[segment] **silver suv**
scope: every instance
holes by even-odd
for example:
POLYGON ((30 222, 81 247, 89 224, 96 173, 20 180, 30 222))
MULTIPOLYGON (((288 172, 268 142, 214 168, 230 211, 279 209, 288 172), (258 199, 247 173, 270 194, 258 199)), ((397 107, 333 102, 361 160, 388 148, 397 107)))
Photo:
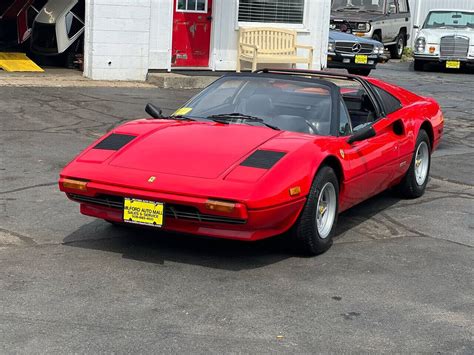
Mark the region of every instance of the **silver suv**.
POLYGON ((330 29, 339 31, 352 33, 357 36, 376 40, 383 43, 390 50, 391 58, 400 59, 409 37, 409 30, 411 27, 411 18, 408 0, 332 0, 330 29))

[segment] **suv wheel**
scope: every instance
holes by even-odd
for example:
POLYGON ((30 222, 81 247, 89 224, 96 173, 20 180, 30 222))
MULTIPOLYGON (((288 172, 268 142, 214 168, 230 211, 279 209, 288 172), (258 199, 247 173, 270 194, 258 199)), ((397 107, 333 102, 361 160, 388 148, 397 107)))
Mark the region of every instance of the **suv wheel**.
POLYGON ((404 51, 405 45, 405 35, 401 32, 397 37, 396 43, 397 44, 390 46, 390 50, 391 58, 396 59, 400 59, 402 56, 404 51))
POLYGON ((377 41, 382 42, 381 37, 378 33, 374 33, 376 34, 373 34, 372 39, 377 41))

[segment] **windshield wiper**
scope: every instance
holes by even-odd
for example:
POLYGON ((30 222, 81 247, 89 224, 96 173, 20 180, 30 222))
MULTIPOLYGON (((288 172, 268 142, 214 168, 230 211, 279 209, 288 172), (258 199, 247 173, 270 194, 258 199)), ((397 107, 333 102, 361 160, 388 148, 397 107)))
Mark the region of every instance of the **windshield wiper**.
POLYGON ((275 130, 279 130, 281 129, 277 127, 267 123, 262 119, 254 116, 242 114, 240 113, 228 113, 224 114, 217 114, 206 117, 208 118, 206 119, 210 119, 216 122, 229 124, 228 123, 234 119, 238 119, 250 122, 256 122, 275 130))
POLYGON ((187 116, 181 115, 172 115, 169 117, 164 117, 163 119, 181 120, 195 121, 196 120, 192 118, 187 116))

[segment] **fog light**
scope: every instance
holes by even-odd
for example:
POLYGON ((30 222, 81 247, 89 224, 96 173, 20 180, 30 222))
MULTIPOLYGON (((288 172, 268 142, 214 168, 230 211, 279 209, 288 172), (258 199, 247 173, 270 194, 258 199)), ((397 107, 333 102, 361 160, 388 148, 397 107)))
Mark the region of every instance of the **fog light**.
POLYGON ((236 206, 235 203, 228 202, 224 201, 211 200, 207 200, 205 204, 205 207, 210 210, 215 211, 221 212, 230 213, 234 212, 236 206))
POLYGON ((369 65, 373 65, 374 63, 374 61, 373 60, 369 60, 368 63, 369 65))
POLYGON ((78 190, 83 191, 87 191, 87 181, 76 180, 72 179, 64 179, 62 182, 62 186, 65 188, 78 190))
POLYGON ((344 59, 343 58, 343 63, 350 63, 350 59, 346 59, 348 58, 344 59))

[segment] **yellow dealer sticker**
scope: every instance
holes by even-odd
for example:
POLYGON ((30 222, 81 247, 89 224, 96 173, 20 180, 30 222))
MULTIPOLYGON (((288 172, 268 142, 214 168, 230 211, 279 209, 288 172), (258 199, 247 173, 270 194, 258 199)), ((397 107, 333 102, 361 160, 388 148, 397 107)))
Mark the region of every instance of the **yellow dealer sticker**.
POLYGON ((178 116, 185 115, 192 111, 192 108, 187 107, 183 107, 177 110, 173 113, 173 116, 178 116))
POLYGON ((355 58, 355 63, 358 64, 367 64, 368 62, 368 57, 365 55, 356 55, 355 58))
POLYGON ((455 69, 460 69, 460 61, 446 61, 446 68, 455 69))
POLYGON ((124 207, 123 216, 124 222, 144 225, 157 227, 161 227, 163 224, 164 204, 160 202, 151 201, 129 198, 124 198, 124 207))

